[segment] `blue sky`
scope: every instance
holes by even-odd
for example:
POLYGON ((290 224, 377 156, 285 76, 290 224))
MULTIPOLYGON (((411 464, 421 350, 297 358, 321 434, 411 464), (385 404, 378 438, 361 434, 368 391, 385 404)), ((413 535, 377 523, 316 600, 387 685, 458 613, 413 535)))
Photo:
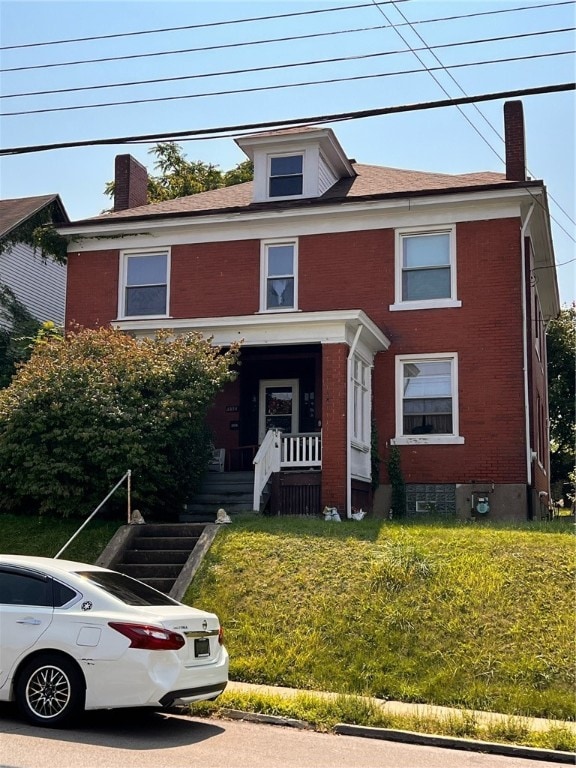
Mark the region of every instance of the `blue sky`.
MULTIPOLYGON (((54 1, 0 0, 1 148, 187 130, 315 116, 442 99, 470 95, 575 81, 575 67, 574 52, 576 17, 575 4, 543 0, 450 0, 398 0, 377 6, 373 0, 262 0, 254 2, 68 0, 54 1), (185 26, 196 28, 30 47, 34 43, 138 32, 185 26), (165 78, 187 78, 168 82, 101 88, 97 86, 165 78), (25 96, 15 94, 88 87, 92 90, 25 96), (77 109, 73 107, 120 101, 140 101, 135 104, 77 109), (215 73, 296 64, 302 65, 227 75, 215 73), (281 88, 277 87, 321 80, 341 81, 281 88), (252 21, 245 19, 291 13, 298 15, 252 21), (320 64, 304 63, 343 57, 350 60, 320 64), (199 96, 213 91, 245 91, 223 95, 199 96), (443 71, 440 65, 476 64, 443 71), (498 59, 518 59, 499 63, 477 64, 498 59), (120 56, 137 58, 95 62, 120 56), (143 103, 147 99, 183 98, 143 103), (10 112, 33 112, 37 114, 6 115, 10 112), (497 37, 506 39, 473 43, 497 37)), ((362 163, 452 173, 486 170, 503 171, 503 100, 462 109, 470 122, 454 107, 363 119, 330 124, 348 155, 362 163)), ((549 191, 561 302, 576 300, 575 260, 575 92, 523 97, 529 175, 545 181, 549 191)), ((59 192, 72 220, 94 215, 110 205, 103 186, 112 178, 115 154, 130 152, 152 170, 151 144, 74 148, 0 158, 0 194, 4 199, 59 192)), ((189 159, 215 163, 225 171, 245 158, 230 137, 213 140, 180 141, 189 159)))

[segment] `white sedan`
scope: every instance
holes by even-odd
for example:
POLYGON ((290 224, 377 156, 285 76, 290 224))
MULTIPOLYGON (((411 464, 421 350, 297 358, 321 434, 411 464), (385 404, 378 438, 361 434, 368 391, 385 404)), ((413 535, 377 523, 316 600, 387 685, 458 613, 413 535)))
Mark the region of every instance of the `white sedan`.
POLYGON ((85 709, 106 709, 128 707, 166 707, 178 703, 215 699, 226 688, 228 677, 228 656, 217 616, 182 604, 140 582, 117 572, 92 565, 56 559, 15 555, 0 555, 0 701, 15 701, 26 718, 36 725, 59 727, 69 724, 85 709))

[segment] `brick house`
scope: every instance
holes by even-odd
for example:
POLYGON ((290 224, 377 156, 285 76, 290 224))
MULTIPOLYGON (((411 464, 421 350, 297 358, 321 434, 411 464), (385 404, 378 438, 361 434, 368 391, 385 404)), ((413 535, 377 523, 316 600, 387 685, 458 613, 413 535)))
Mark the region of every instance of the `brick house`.
POLYGON ((336 506, 344 517, 356 506, 387 515, 391 500, 386 461, 393 446, 398 447, 407 494, 407 512, 444 511, 463 518, 538 519, 548 504, 549 472, 545 326, 560 311, 546 193, 543 182, 526 179, 522 103, 505 104, 506 173, 481 172, 453 175, 363 165, 348 159, 332 130, 322 127, 285 129, 235 139, 254 164, 255 181, 146 206, 146 170, 129 155, 117 156, 115 211, 61 228, 70 238, 66 319, 88 327, 109 323, 140 337, 163 327, 179 332, 199 331, 221 347, 242 340, 240 376, 220 394, 209 416, 216 446, 225 450, 224 470, 255 468, 254 506, 260 508, 265 481, 273 479, 272 511, 320 512, 325 505, 336 506), (373 490, 373 442, 381 458, 379 483, 373 490))

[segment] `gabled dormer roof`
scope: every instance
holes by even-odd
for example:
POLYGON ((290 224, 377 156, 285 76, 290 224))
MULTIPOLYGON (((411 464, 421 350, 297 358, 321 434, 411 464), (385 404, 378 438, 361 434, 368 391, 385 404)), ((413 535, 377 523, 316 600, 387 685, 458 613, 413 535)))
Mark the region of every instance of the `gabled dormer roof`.
POLYGON ((275 201, 279 199, 313 199, 321 196, 341 179, 354 177, 355 173, 353 166, 331 129, 319 127, 308 126, 266 132, 244 136, 235 140, 238 145, 247 155, 254 165, 253 202, 275 201))

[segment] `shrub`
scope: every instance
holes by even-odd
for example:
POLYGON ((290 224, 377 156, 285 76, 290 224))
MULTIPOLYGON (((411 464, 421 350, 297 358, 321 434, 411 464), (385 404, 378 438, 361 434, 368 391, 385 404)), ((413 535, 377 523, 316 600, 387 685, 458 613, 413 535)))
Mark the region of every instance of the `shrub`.
POLYGON ((183 335, 171 341, 167 332, 140 341, 110 328, 72 332, 65 339, 49 337, 38 342, 29 362, 21 368, 9 387, 0 392, 0 507, 0 511, 49 513, 66 517, 91 512, 128 468, 133 472, 133 504, 159 518, 174 515, 198 482, 210 458, 209 439, 205 425, 205 414, 217 390, 233 376, 231 365, 236 359, 237 348, 223 353, 195 334, 183 335))

